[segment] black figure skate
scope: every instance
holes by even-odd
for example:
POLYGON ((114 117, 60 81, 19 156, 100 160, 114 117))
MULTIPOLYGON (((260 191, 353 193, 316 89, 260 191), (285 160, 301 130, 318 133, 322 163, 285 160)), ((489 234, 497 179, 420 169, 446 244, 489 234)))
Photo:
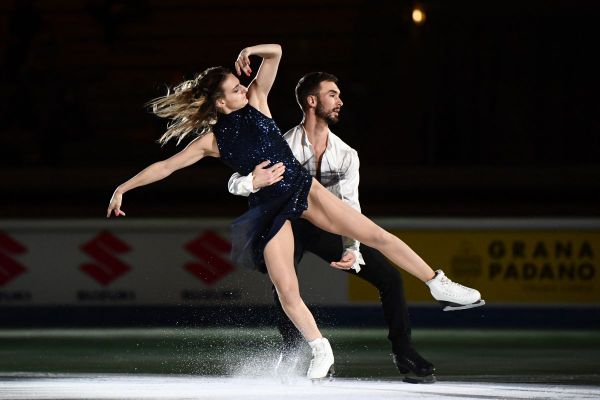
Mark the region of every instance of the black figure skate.
POLYGON ((434 374, 435 368, 433 364, 426 360, 412 347, 408 347, 400 352, 396 352, 392 354, 394 363, 402 375, 405 375, 404 382, 411 383, 434 383, 436 379, 434 374))

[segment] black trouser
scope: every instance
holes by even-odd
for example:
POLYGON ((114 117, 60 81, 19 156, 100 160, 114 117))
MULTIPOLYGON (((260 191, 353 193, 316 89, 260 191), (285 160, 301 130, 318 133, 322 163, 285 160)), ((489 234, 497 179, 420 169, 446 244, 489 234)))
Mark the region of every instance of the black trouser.
MULTIPOLYGON (((384 317, 389 329, 388 338, 391 342, 393 351, 400 354, 405 348, 411 345, 411 331, 409 317, 405 299, 401 274, 380 252, 361 243, 360 250, 365 262, 358 274, 353 270, 345 271, 369 282, 378 289, 384 313, 384 317)), ((292 225, 295 241, 295 252, 294 259, 296 268, 302 258, 304 252, 308 251, 328 262, 340 260, 344 252, 342 237, 324 231, 316 227, 306 220, 300 219, 294 221, 292 225)), ((300 333, 289 319, 283 310, 276 291, 273 286, 273 294, 278 310, 278 328, 282 336, 284 348, 290 348, 295 346, 303 340, 300 333)))

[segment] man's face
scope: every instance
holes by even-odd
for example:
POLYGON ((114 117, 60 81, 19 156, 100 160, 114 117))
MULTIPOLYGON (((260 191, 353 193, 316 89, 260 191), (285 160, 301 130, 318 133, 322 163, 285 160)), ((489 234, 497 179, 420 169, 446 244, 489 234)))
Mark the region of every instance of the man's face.
POLYGON ((316 96, 316 116, 327 121, 328 124, 336 124, 339 120, 339 114, 343 103, 340 97, 340 91, 336 83, 329 81, 325 81, 320 83, 318 94, 316 96))

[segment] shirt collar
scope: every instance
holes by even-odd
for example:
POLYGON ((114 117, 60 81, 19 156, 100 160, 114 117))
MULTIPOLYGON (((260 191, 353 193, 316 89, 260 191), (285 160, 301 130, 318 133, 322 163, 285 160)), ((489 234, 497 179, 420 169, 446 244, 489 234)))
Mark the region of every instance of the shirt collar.
MULTIPOLYGON (((298 127, 301 131, 302 135, 300 136, 302 137, 301 142, 303 146, 306 146, 312 149, 313 147, 309 140, 305 129, 303 125, 301 123, 298 127)), ((327 144, 326 151, 332 152, 333 148, 333 144, 332 135, 333 135, 330 129, 328 127, 328 131, 327 144)))

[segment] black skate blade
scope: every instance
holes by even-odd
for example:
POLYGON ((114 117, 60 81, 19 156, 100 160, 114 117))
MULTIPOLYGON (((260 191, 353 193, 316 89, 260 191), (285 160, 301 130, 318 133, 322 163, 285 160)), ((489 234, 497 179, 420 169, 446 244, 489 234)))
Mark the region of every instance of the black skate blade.
POLYGON ((440 304, 444 305, 443 311, 456 311, 469 309, 478 307, 482 306, 486 304, 484 300, 483 299, 471 304, 463 305, 455 303, 447 302, 440 302, 440 304))
POLYGON ((403 382, 413 384, 431 384, 436 382, 436 380, 435 375, 430 375, 422 377, 411 375, 412 376, 408 376, 404 377, 403 382))

